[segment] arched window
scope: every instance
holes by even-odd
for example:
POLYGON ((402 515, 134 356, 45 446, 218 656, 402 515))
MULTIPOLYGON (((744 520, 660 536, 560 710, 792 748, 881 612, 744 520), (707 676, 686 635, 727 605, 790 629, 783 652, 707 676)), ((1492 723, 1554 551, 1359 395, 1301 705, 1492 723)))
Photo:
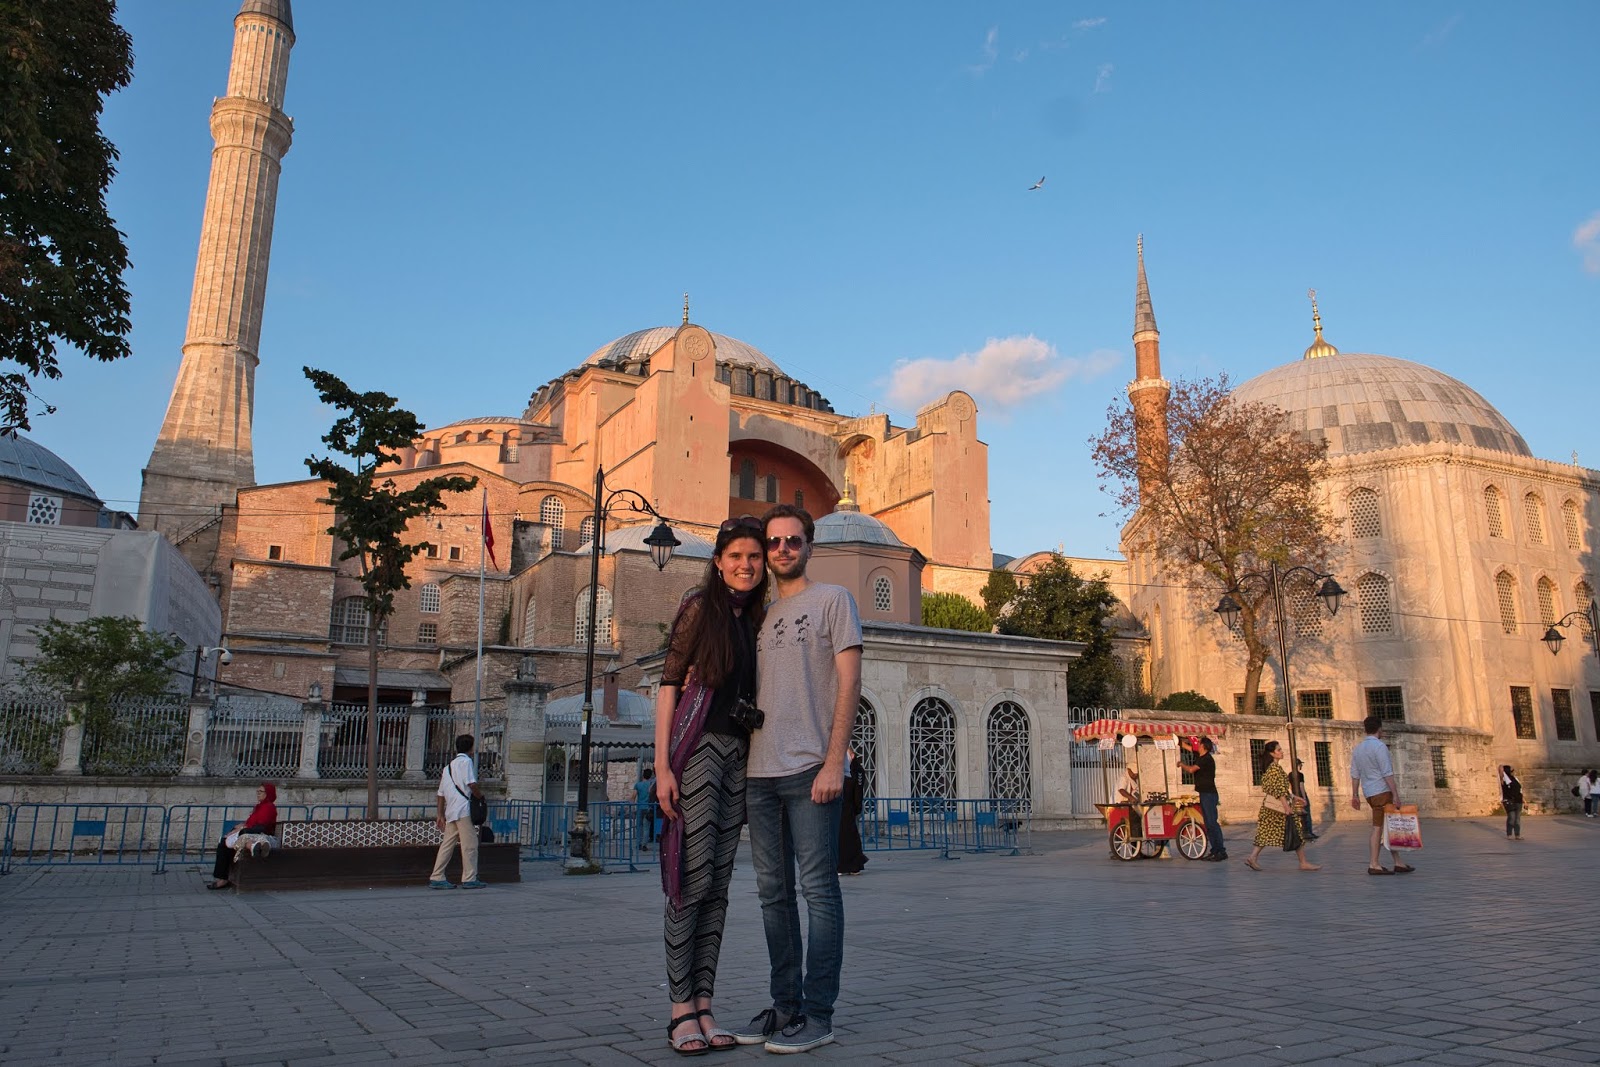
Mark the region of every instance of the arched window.
POLYGON ((1370 572, 1357 579, 1356 588, 1361 629, 1365 633, 1388 633, 1392 631, 1392 615, 1390 599, 1390 584, 1387 577, 1370 572))
POLYGON ((522 633, 522 645, 529 648, 535 644, 536 614, 536 599, 534 595, 530 595, 527 600, 525 610, 524 623, 522 633))
POLYGON ((741 499, 748 500, 754 500, 756 491, 756 466, 753 460, 745 459, 740 461, 738 488, 737 496, 741 499))
POLYGON ((1031 783, 1029 729, 1027 717, 1019 705, 1008 701, 996 705, 989 714, 987 726, 987 741, 989 772, 989 794, 991 798, 1018 801, 1026 811, 1031 805, 1031 783))
POLYGON ((420 611, 424 613, 438 613, 441 609, 441 594, 439 585, 432 583, 425 583, 419 589, 419 603, 420 611))
POLYGON ((868 700, 860 697, 857 715, 851 732, 851 744, 862 770, 864 781, 864 798, 869 800, 877 796, 877 733, 875 709, 868 700))
POLYGON ((579 545, 584 544, 593 539, 595 528, 595 518, 591 515, 585 517, 580 524, 579 533, 579 545))
POLYGON ((1542 545, 1545 541, 1542 500, 1536 493, 1528 492, 1524 498, 1525 516, 1530 543, 1542 545))
POLYGON ((1553 625, 1558 616, 1558 611, 1556 603, 1556 588, 1554 582, 1547 577, 1541 577, 1537 583, 1536 590, 1540 612, 1541 622, 1547 627, 1553 625))
POLYGON ((779 489, 777 476, 768 474, 764 480, 764 493, 763 500, 767 502, 777 503, 779 499, 778 495, 779 489))
MULTIPOLYGON (((608 588, 600 585, 596 594, 596 622, 595 639, 598 644, 609 644, 613 641, 612 630, 612 597, 608 588)), ((585 587, 579 594, 575 610, 575 631, 576 643, 585 644, 588 638, 589 608, 589 588, 585 587)))
POLYGON ((1500 571, 1495 578, 1496 583, 1499 613, 1503 632, 1514 635, 1518 630, 1515 580, 1507 571, 1500 571))
POLYGON ((1567 546, 1572 549, 1582 549, 1580 510, 1576 500, 1565 500, 1562 506, 1563 522, 1567 546))
POLYGON ((892 581, 885 575, 878 575, 873 579, 872 586, 874 608, 880 612, 888 612, 892 610, 893 603, 892 581))
POLYGON ((928 696, 917 703, 910 718, 910 748, 911 796, 918 798, 952 798, 956 797, 957 781, 955 762, 955 722, 952 710, 942 699, 928 696))
POLYGON ((1358 538, 1369 538, 1381 536, 1381 524, 1377 493, 1369 488, 1358 488, 1351 493, 1349 500, 1352 536, 1358 538))
MULTIPOLYGON (((1297 636, 1316 637, 1322 635, 1324 620, 1324 611, 1320 600, 1316 594, 1316 586, 1308 580, 1296 583, 1289 588, 1287 595, 1289 614, 1297 636)), ((1387 592, 1384 597, 1387 604, 1387 592)))
MULTIPOLYGON (((370 617, 364 596, 354 596, 340 599, 334 603, 330 631, 330 641, 337 643, 367 644, 370 617)), ((385 644, 386 627, 380 627, 377 634, 377 644, 385 644)))
POLYGON ((1505 534, 1500 492, 1497 487, 1491 485, 1484 488, 1484 500, 1489 536, 1493 538, 1504 538, 1505 534))
POLYGON ((550 528, 552 550, 558 550, 562 548, 565 516, 565 509, 563 501, 555 495, 549 495, 542 500, 540 507, 540 522, 550 528))
MULTIPOLYGON (((1585 609, 1595 597, 1590 585, 1585 581, 1579 581, 1574 588, 1575 600, 1575 607, 1580 610, 1585 609)), ((1580 631, 1587 638, 1593 638, 1590 620, 1586 616, 1580 616, 1579 623, 1580 631)))

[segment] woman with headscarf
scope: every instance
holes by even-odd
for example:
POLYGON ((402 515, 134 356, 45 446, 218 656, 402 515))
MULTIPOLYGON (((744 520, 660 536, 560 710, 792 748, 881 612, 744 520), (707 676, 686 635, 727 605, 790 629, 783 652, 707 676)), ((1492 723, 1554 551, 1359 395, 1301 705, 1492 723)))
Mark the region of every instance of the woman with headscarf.
POLYGON ((750 731, 761 726, 756 705, 756 639, 764 614, 768 582, 761 520, 745 516, 721 524, 703 583, 685 599, 673 623, 656 704, 656 797, 666 821, 660 844, 661 875, 665 896, 665 950, 671 1011, 667 1034, 672 1049, 682 1055, 696 1055, 737 1046, 733 1033, 717 1026, 711 1007, 728 901, 728 889, 745 813, 745 780, 750 731))
POLYGON ((1303 838, 1299 832, 1298 819, 1294 825, 1290 824, 1290 813, 1295 812, 1296 806, 1289 779, 1279 763, 1284 754, 1279 741, 1269 741, 1261 753, 1266 763, 1261 779, 1261 786, 1266 796, 1260 809, 1253 850, 1243 863, 1256 872, 1262 869, 1257 862, 1264 848, 1272 846, 1296 853, 1301 871, 1313 871, 1321 869, 1319 865, 1309 863, 1305 856, 1303 838), (1277 805, 1283 805, 1288 810, 1280 812, 1277 805), (1269 798, 1277 803, 1268 803, 1269 798))
POLYGON ((1506 837, 1520 839, 1522 809, 1524 804, 1523 786, 1514 774, 1510 765, 1502 765, 1500 772, 1501 795, 1506 814, 1506 837))
POLYGON ((228 877, 237 838, 245 834, 258 834, 271 837, 276 835, 277 813, 275 805, 276 789, 274 783, 264 782, 256 790, 257 803, 242 825, 225 835, 217 847, 212 881, 207 888, 213 890, 229 889, 232 885, 228 877))

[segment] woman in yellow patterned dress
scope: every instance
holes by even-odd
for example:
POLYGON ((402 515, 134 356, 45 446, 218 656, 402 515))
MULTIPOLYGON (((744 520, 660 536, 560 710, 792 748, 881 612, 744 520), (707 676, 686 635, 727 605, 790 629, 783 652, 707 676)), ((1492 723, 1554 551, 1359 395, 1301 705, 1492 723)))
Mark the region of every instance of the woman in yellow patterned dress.
MULTIPOLYGON (((1264 802, 1259 812, 1253 852, 1243 862, 1254 871, 1262 870, 1257 862, 1264 848, 1271 846, 1280 848, 1284 845, 1288 815, 1269 806, 1264 802)), ((1268 761, 1260 782, 1266 796, 1276 798, 1293 808, 1295 802, 1288 777, 1280 765, 1284 753, 1278 741, 1270 741, 1263 750, 1263 758, 1268 761)), ((1299 862, 1299 870, 1314 871, 1320 869, 1320 865, 1311 864, 1305 858, 1303 840, 1301 846, 1294 850, 1299 862)))

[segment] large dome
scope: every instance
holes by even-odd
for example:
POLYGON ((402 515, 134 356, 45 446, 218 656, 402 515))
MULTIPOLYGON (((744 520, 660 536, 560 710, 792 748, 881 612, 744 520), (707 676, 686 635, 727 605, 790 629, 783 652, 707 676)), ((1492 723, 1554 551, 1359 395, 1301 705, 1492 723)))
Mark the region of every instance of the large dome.
POLYGON ((73 467, 47 448, 18 433, 0 433, 0 479, 10 480, 43 489, 76 496, 100 503, 99 499, 89 485, 73 467))
POLYGON ((1512 425, 1476 391, 1450 376, 1419 363, 1388 356, 1365 354, 1333 354, 1320 358, 1307 358, 1275 368, 1237 386, 1232 395, 1236 400, 1272 404, 1288 411, 1294 429, 1328 441, 1330 455, 1371 452, 1411 444, 1456 443, 1523 456, 1533 454, 1512 425))
MULTIPOLYGON (((585 359, 584 363, 619 362, 645 359, 674 336, 680 327, 664 326, 633 332, 602 346, 585 359)), ((711 332, 716 348, 716 361, 781 374, 780 368, 768 356, 747 343, 723 334, 711 332)))

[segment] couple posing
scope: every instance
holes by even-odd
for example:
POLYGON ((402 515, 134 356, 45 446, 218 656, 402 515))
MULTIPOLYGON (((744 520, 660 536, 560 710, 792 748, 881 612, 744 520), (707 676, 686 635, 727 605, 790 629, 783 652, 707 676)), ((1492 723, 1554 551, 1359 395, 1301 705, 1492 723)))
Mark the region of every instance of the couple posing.
POLYGON ((661 875, 666 896, 665 942, 671 1012, 668 1036, 673 1050, 688 1056, 755 1043, 774 1053, 801 1053, 830 1042, 843 953, 843 910, 837 870, 841 798, 848 746, 859 700, 862 635, 856 603, 843 587, 811 582, 805 574, 815 532, 812 517, 801 508, 778 504, 759 520, 747 515, 721 524, 704 582, 686 598, 673 625, 656 706, 656 794, 666 820, 660 848, 661 875), (711 1008, 731 875, 742 826, 746 819, 771 968, 771 1005, 736 1033, 719 1027, 711 1008), (795 886, 806 898, 809 930, 803 950, 795 886))

